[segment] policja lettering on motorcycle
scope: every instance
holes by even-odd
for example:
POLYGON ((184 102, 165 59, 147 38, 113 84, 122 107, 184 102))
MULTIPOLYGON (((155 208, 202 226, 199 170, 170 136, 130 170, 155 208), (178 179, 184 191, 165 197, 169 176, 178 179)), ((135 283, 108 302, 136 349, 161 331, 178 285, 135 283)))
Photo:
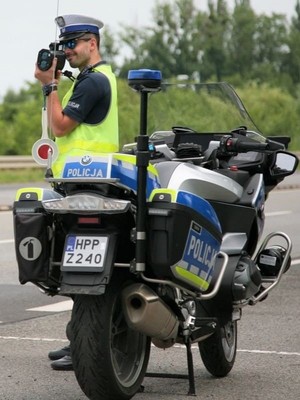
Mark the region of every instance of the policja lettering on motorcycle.
POLYGON ((67 173, 67 177, 89 177, 89 178, 93 177, 98 178, 102 178, 103 176, 102 171, 100 170, 88 168, 83 169, 75 168, 73 169, 68 169, 67 173))
POLYGON ((210 267, 210 269, 213 265, 216 254, 217 253, 209 244, 205 243, 198 238, 194 236, 192 236, 190 242, 190 244, 188 250, 187 255, 192 255, 193 258, 199 261, 205 265, 210 267))

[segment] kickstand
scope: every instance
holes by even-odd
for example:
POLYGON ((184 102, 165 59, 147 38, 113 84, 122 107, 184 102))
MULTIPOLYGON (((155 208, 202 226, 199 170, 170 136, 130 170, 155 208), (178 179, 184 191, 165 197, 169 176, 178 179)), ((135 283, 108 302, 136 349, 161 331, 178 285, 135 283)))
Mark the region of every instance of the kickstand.
POLYGON ((189 383, 189 388, 188 395, 191 396, 196 396, 195 385, 194 371, 193 358, 191 347, 191 343, 190 338, 187 337, 185 343, 187 354, 188 375, 189 383))
MULTIPOLYGON (((158 373, 148 372, 144 375, 147 377, 169 378, 180 379, 188 379, 189 381, 189 385, 188 396, 196 396, 195 385, 194 371, 193 358, 191 347, 191 341, 189 337, 185 337, 185 343, 187 354, 188 375, 162 373, 158 373)), ((139 391, 139 392, 143 392, 144 391, 144 387, 142 385, 139 391)))

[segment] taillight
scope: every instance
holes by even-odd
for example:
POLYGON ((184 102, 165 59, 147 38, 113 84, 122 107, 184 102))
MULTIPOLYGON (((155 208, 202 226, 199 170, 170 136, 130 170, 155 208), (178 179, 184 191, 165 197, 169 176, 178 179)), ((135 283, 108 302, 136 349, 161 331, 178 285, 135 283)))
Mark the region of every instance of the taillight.
POLYGON ((100 223, 100 217, 79 217, 77 223, 78 221, 78 225, 85 224, 90 224, 88 225, 95 224, 99 225, 100 223))
POLYGON ((125 213, 129 209, 130 205, 129 201, 122 200, 103 197, 99 195, 83 194, 75 194, 63 198, 55 199, 43 200, 42 203, 44 209, 50 212, 55 213, 91 214, 102 213, 108 214, 125 213))

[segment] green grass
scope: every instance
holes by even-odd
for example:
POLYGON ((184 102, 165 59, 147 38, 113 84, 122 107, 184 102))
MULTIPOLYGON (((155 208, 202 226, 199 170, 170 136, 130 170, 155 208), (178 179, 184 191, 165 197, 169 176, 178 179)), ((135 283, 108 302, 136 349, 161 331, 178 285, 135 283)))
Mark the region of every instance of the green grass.
POLYGON ((45 170, 41 168, 36 168, 34 169, 26 169, 18 170, 20 169, 1 170, 0 173, 0 184, 15 183, 37 182, 40 182, 44 180, 45 170))

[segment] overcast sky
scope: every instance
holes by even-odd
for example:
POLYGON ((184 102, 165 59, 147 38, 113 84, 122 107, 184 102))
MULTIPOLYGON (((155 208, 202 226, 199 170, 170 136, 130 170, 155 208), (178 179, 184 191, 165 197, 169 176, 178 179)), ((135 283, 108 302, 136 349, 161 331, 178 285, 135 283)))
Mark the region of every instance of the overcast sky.
MULTIPOLYGON (((4 95, 8 89, 18 90, 26 85, 27 81, 34 82, 34 67, 38 51, 42 48, 48 47, 49 43, 55 40, 58 35, 54 19, 57 15, 70 14, 80 14, 93 16, 101 20, 115 32, 119 30, 120 25, 134 25, 138 27, 146 26, 153 21, 151 12, 156 3, 161 3, 165 0, 43 0, 4 0, 2 5, 0 21, 1 52, 0 97, 4 95)), ((269 15, 273 12, 285 14, 289 20, 294 13, 296 0, 251 0, 252 7, 258 14, 265 13, 269 15)), ((206 10, 207 0, 194 0, 195 7, 206 10)), ((232 7, 234 0, 227 0, 227 4, 232 7)))

